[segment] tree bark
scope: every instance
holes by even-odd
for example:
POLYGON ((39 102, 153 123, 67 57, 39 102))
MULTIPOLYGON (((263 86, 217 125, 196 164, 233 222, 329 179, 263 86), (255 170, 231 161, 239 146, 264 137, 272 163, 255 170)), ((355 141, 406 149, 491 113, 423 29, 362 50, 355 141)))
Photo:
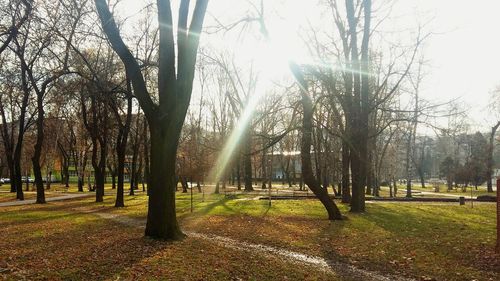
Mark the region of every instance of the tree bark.
MULTIPOLYGON (((127 77, 127 108, 125 120, 123 124, 119 113, 117 108, 114 108, 115 113, 119 129, 116 145, 117 165, 117 191, 115 203, 115 207, 124 207, 124 181, 125 163, 127 142, 132 120, 132 97, 130 81, 127 77)), ((115 184, 115 179, 113 175, 113 187, 115 184)), ((135 117, 139 119, 139 113, 135 117)))
POLYGON ((412 186, 411 181, 412 183, 412 167, 411 163, 412 163, 411 157, 412 153, 412 138, 414 137, 412 132, 409 132, 408 141, 407 140, 406 159, 406 197, 411 199, 412 195, 411 186, 412 186))
POLYGON ((8 124, 3 105, 3 104, 0 100, 0 111, 2 119, 2 138, 7 160, 7 164, 9 172, 10 184, 10 192, 16 192, 16 187, 14 177, 15 179, 15 171, 13 155, 14 154, 13 141, 13 125, 10 133, 7 124, 8 124))
POLYGON ((350 40, 350 66, 352 69, 348 75, 352 75, 352 101, 350 114, 351 118, 350 126, 350 140, 352 145, 351 154, 352 189, 351 208, 351 212, 365 212, 365 189, 367 174, 367 163, 368 159, 367 154, 368 126, 370 107, 369 95, 370 96, 368 59, 371 17, 371 0, 362 0, 364 16, 363 34, 361 45, 361 60, 359 59, 357 35, 358 21, 353 0, 346 0, 346 8, 349 30, 350 40))
POLYGON ((178 142, 178 138, 174 135, 167 136, 167 131, 159 124, 149 124, 150 129, 151 147, 150 159, 151 163, 150 167, 151 171, 150 178, 150 194, 148 204, 148 212, 146 230, 147 236, 165 239, 180 239, 184 236, 179 227, 176 219, 175 198, 176 174, 175 176, 176 160, 176 154, 178 142))
POLYGON ((148 212, 145 235, 150 237, 164 239, 179 239, 184 236, 179 228, 176 217, 175 200, 175 187, 176 155, 180 134, 191 98, 197 53, 201 31, 207 6, 209 0, 197 0, 194 8, 190 24, 188 28, 189 1, 181 1, 179 11, 177 30, 177 42, 174 42, 174 31, 170 1, 162 0, 157 1, 159 29, 158 64, 158 105, 154 102, 147 89, 139 64, 125 44, 105 0, 94 0, 101 23, 111 45, 122 61, 132 82, 134 92, 147 119, 150 131, 151 146, 150 151, 150 170, 148 212))
POLYGON ((241 154, 239 154, 236 161, 237 161, 236 168, 237 185, 237 189, 240 190, 241 190, 241 154))
POLYGON ((327 211, 329 220, 341 220, 342 218, 340 211, 334 202, 329 196, 327 190, 323 188, 315 177, 313 173, 311 155, 310 151, 312 142, 313 118, 313 106, 312 101, 307 92, 307 84, 298 65, 292 63, 290 66, 292 72, 301 88, 301 101, 303 109, 302 129, 301 146, 301 153, 302 175, 304 182, 321 202, 327 211))
MULTIPOLYGON (((145 167, 144 172, 144 176, 146 184, 148 187, 148 191, 147 195, 149 196, 149 190, 150 160, 149 154, 150 150, 149 145, 149 132, 147 122, 144 118, 143 123, 143 148, 145 167)), ((144 183, 143 185, 143 190, 144 188, 144 183)))
POLYGON ((488 148, 487 163, 487 169, 486 173, 487 181, 487 192, 493 192, 493 186, 492 182, 493 172, 494 159, 493 161, 494 142, 494 138, 497 130, 500 126, 500 120, 496 125, 491 128, 491 132, 490 132, 488 148))
POLYGON ((267 174, 266 172, 267 168, 266 161, 266 157, 267 149, 263 149, 262 153, 261 162, 261 166, 262 174, 261 172, 262 183, 261 187, 262 189, 266 189, 267 188, 266 186, 267 174))
POLYGON ((252 169, 251 148, 251 144, 252 146, 250 130, 248 129, 246 134, 245 135, 246 139, 244 141, 244 151, 243 155, 244 171, 244 190, 247 191, 253 191, 252 178, 252 169))
POLYGON ((78 175, 78 192, 83 192, 84 180, 82 176, 80 175, 78 175))
POLYGON ((38 204, 42 204, 46 203, 44 189, 43 178, 41 170, 40 159, 43 146, 44 134, 44 118, 43 99, 43 95, 37 92, 37 104, 38 118, 36 124, 37 131, 36 138, 36 142, 34 146, 34 153, 32 158, 33 170, 35 178, 36 192, 37 193, 36 202, 38 204))

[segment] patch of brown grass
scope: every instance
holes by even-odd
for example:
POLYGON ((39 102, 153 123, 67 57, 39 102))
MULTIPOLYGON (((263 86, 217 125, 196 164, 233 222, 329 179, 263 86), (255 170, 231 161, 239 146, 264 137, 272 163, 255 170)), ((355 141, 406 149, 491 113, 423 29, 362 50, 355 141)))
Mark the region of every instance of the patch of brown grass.
POLYGON ((5 209, 0 213, 2 233, 0 252, 0 269, 5 272, 0 273, 0 279, 57 280, 148 280, 164 279, 169 280, 337 280, 334 275, 320 271, 316 271, 304 266, 299 266, 275 257, 263 256, 246 251, 227 248, 207 241, 189 237, 180 242, 165 242, 144 238, 141 228, 130 227, 89 214, 72 212, 71 210, 82 205, 77 201, 71 201, 38 206, 9 207, 9 212, 17 212, 16 216, 7 216, 5 209))
MULTIPOLYGON (((16 193, 6 193, 2 192, 1 194, 0 192, 0 203, 6 202, 10 202, 17 201, 16 197, 16 193)), ((32 191, 28 192, 24 192, 24 198, 25 200, 36 199, 36 192, 30 192, 32 191)), ((45 194, 45 198, 55 197, 62 196, 62 194, 58 193, 54 193, 46 192, 45 194)))

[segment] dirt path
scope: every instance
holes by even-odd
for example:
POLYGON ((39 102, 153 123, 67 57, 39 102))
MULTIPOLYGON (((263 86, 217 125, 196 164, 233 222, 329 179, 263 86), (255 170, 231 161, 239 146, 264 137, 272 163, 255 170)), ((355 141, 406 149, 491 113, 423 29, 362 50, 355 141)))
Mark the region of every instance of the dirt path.
MULTIPOLYGON (((421 191, 420 194, 425 195, 430 195, 437 196, 435 195, 446 197, 450 197, 454 198, 465 197, 466 199, 470 199, 472 197, 469 195, 463 195, 455 194, 439 193, 433 192, 421 191)), ((473 199, 475 199, 478 197, 476 196, 472 196, 473 199)))
MULTIPOLYGON (((321 257, 307 255, 302 253, 296 252, 281 248, 273 247, 261 244, 257 244, 240 241, 232 238, 215 235, 199 233, 197 232, 185 231, 185 234, 192 238, 206 240, 223 247, 256 253, 256 252, 264 256, 278 257, 285 261, 297 264, 302 266, 306 264, 319 270, 335 274, 343 280, 353 280, 382 281, 399 280, 403 281, 416 280, 408 278, 391 275, 384 275, 380 273, 359 268, 349 264, 327 260, 321 257)), ((75 211, 92 214, 104 219, 112 220, 121 224, 133 227, 145 227, 145 221, 128 217, 123 215, 101 212, 97 209, 90 209, 84 207, 72 209, 75 211)))
MULTIPOLYGON (((91 196, 95 196, 94 193, 87 193, 83 194, 65 194, 61 196, 53 197, 46 198, 46 202, 50 202, 57 201, 72 199, 79 198, 87 197, 91 196)), ((13 201, 0 203, 0 207, 20 206, 21 205, 35 204, 36 203, 36 199, 30 199, 26 200, 18 201, 13 201)))

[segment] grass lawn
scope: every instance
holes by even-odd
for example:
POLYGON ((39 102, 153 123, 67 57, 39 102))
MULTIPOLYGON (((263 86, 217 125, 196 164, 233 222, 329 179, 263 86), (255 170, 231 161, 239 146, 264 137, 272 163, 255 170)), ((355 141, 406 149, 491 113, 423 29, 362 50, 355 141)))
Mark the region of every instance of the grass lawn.
MULTIPOLYGON (((17 201, 15 193, 2 193, 4 192, 0 193, 0 203, 13 201, 17 201)), ((25 200, 36 199, 36 192, 25 192, 24 194, 24 198, 25 200)), ((61 194, 56 193, 46 192, 45 194, 45 198, 47 198, 61 196, 61 194)))
POLYGON ((0 249, 0 256, 7 258, 0 260, 0 267, 5 271, 0 274, 0 279, 15 280, 23 279, 62 280, 223 280, 338 280, 334 274, 319 271, 311 273, 308 268, 293 266, 288 262, 275 257, 265 257, 244 251, 226 248, 200 239, 188 238, 179 242, 162 242, 144 238, 142 229, 130 227, 89 214, 75 212, 74 208, 87 207, 90 200, 51 203, 41 207, 33 205, 6 209, 0 209, 0 226, 2 230, 2 243, 0 249), (262 270, 263 264, 269 270, 262 270))
MULTIPOLYGON (((76 184, 72 184, 67 188, 63 185, 59 183, 53 183, 50 189, 45 191, 45 196, 46 198, 62 196, 64 194, 81 194, 81 192, 78 192, 78 188, 76 184)), ((0 185, 0 203, 6 202, 17 201, 16 197, 16 193, 10 193, 10 185, 6 184, 0 185)), ((30 191, 25 192, 25 186, 23 186, 23 192, 25 200, 36 199, 36 194, 35 187, 30 184, 30 191)), ((115 194, 117 191, 113 190, 111 184, 105 184, 105 192, 111 194, 115 194)), ((88 193, 88 189, 86 185, 84 188, 84 193, 88 193)), ((128 190, 126 190, 126 194, 128 194, 128 190)))
MULTIPOLYGON (((339 222, 331 222, 325 219, 326 213, 316 200, 273 201, 270 209, 266 200, 252 200, 253 196, 243 195, 231 196, 194 194, 194 213, 190 212, 190 194, 177 193, 177 206, 181 227, 187 231, 218 235, 238 240, 283 248, 388 274, 412 277, 418 279, 453 280, 498 280, 500 264, 498 257, 493 252, 495 241, 495 204, 477 204, 473 207, 454 204, 388 203, 367 204, 367 214, 346 214, 349 219, 339 222)), ((83 207, 140 219, 145 219, 147 197, 141 193, 136 196, 125 196, 127 208, 113 208, 114 198, 106 195, 105 202, 97 204, 90 198, 53 203, 42 206, 35 205, 0 208, 0 227, 2 234, 0 260, 0 278, 15 280, 19 279, 136 280, 166 279, 171 280, 338 280, 334 274, 295 264, 279 258, 241 250, 226 248, 208 241, 190 237, 180 242, 161 242, 143 238, 143 229, 127 226, 92 214, 75 211, 83 207)), ((340 206, 344 213, 348 206, 340 206)))

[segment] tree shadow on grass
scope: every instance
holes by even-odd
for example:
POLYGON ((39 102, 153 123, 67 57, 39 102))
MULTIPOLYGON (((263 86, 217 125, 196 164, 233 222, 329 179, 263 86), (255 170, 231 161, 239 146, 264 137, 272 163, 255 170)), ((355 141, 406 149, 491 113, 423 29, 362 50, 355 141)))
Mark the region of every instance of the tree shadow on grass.
POLYGON ((394 208, 376 204, 366 214, 362 214, 364 220, 369 224, 373 224, 380 228, 397 235, 403 235, 407 233, 412 236, 414 232, 419 233, 427 233, 432 234, 434 229, 453 228, 459 229, 464 228, 465 224, 477 227, 482 226, 483 222, 475 221, 482 215, 474 214, 467 214, 470 218, 460 217, 459 213, 455 213, 449 208, 440 208, 440 206, 426 206, 410 205, 394 206, 394 208))
MULTIPOLYGON (((446 278, 453 276, 442 272, 433 264, 426 264, 433 261, 450 260, 458 269, 462 270, 470 268, 470 260, 475 259, 469 250, 481 246, 478 230, 481 223, 475 221, 474 213, 472 218, 463 218, 451 205, 444 208, 440 206, 398 205, 382 205, 376 204, 369 207, 367 213, 359 214, 350 214, 346 232, 342 233, 335 228, 325 228, 323 235, 332 237, 329 243, 334 247, 324 247, 323 255, 330 260, 345 260, 350 256, 359 259, 361 264, 382 272, 391 272, 395 274, 401 270, 402 266, 387 264, 388 259, 401 261, 401 256, 415 255, 416 262, 404 266, 406 273, 416 276, 420 274, 429 275, 437 274, 437 279, 446 278), (469 242, 476 241, 475 246, 471 246, 468 250, 460 250, 462 242, 465 238, 469 242), (381 250, 385 251, 382 260, 371 254, 381 250), (339 243, 343 248, 342 252, 337 250, 339 243), (346 239, 338 239, 339 235, 344 235, 346 239), (357 245, 354 241, 360 241, 357 245)), ((480 270, 485 276, 489 276, 492 272, 473 265, 474 270, 480 270)), ((441 264, 445 267, 451 267, 451 264, 441 264)))
POLYGON ((227 202, 231 201, 233 199, 230 197, 223 197, 219 199, 202 207, 198 207, 194 208, 194 212, 192 214, 186 211, 189 210, 190 206, 187 207, 182 214, 178 216, 181 220, 189 216, 195 215, 196 216, 203 216, 207 215, 213 211, 215 209, 219 207, 223 207, 224 212, 229 212, 233 213, 235 209, 227 205, 227 202))
MULTIPOLYGON (((21 276, 28 279, 34 278, 52 280, 56 279, 69 280, 100 280, 109 279, 128 268, 132 265, 150 257, 172 246, 175 242, 166 242, 143 238, 142 229, 127 226, 107 220, 95 218, 83 224, 75 224, 70 221, 62 221, 58 218, 54 218, 52 224, 57 224, 52 227, 46 227, 43 235, 32 237, 26 240, 15 237, 8 238, 10 246, 0 249, 0 254, 9 259, 16 261, 16 268, 12 269, 7 277, 15 279, 21 276)), ((4 268, 9 265, 0 264, 4 268)), ((3 233, 8 236, 12 234, 3 233)))
POLYGON ((10 207, 0 212, 0 227, 11 226, 19 226, 36 222, 42 222, 55 219, 70 219, 77 214, 95 211, 108 211, 114 209, 113 207, 105 206, 100 203, 96 204, 92 202, 77 200, 70 200, 66 201, 50 202, 44 204, 33 204, 21 206, 10 207))

